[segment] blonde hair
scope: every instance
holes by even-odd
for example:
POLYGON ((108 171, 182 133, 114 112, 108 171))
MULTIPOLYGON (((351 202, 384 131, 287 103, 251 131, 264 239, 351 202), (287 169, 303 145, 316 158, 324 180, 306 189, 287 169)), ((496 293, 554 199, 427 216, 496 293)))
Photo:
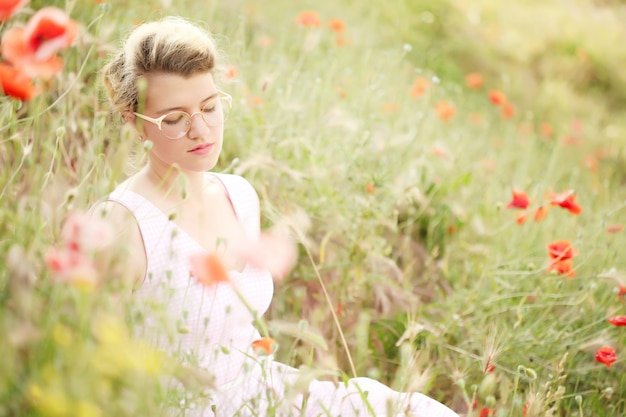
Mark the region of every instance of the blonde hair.
POLYGON ((183 18, 170 16, 157 21, 142 24, 134 29, 127 38, 122 48, 112 60, 102 68, 102 76, 107 95, 114 111, 137 111, 139 103, 139 80, 149 73, 167 73, 180 75, 186 77, 203 72, 215 72, 218 52, 213 36, 205 30, 183 18))

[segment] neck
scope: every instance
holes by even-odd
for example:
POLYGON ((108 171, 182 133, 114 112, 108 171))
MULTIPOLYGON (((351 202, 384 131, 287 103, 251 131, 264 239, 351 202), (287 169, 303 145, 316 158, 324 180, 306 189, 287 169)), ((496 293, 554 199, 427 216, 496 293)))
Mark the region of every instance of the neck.
POLYGON ((153 184, 158 191, 162 193, 165 199, 178 201, 190 198, 196 196, 203 196, 204 185, 204 172, 184 171, 174 165, 167 165, 154 163, 150 160, 144 169, 144 174, 151 184, 153 184))

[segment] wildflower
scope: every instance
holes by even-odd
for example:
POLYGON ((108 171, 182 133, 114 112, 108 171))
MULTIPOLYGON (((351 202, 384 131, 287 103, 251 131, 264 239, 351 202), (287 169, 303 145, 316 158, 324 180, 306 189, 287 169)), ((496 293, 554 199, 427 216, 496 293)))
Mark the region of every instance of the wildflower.
POLYGON ((506 96, 501 91, 495 90, 493 90, 489 92, 489 98, 494 105, 500 105, 506 102, 506 96))
POLYGON ((512 209, 527 209, 530 203, 528 196, 525 192, 514 189, 512 191, 512 200, 508 203, 507 208, 512 209))
POLYGON ((597 361, 609 367, 611 366, 611 364, 617 361, 617 357, 614 348, 608 346, 604 346, 596 351, 595 357, 597 361))
POLYGON ((373 194, 375 191, 375 186, 372 182, 368 182, 365 187, 365 189, 366 193, 371 194, 373 194))
POLYGON ((551 242, 548 246, 549 258, 557 260, 568 260, 578 255, 578 251, 574 248, 570 242, 566 240, 559 240, 551 242))
POLYGON ((35 86, 32 79, 14 67, 0 61, 0 88, 5 95, 24 101, 28 101, 38 94, 41 90, 35 86))
POLYGON ((456 113, 456 108, 451 104, 445 101, 441 101, 435 105, 435 110, 439 118, 444 122, 448 122, 456 113))
POLYGON ((479 413, 479 417, 486 417, 493 416, 495 415, 495 411, 493 409, 486 407, 482 407, 484 408, 481 408, 479 413))
POLYGON ((472 89, 478 89, 482 87, 483 83, 483 78, 481 74, 479 73, 474 72, 466 75, 465 80, 467 86, 472 89))
POLYGON ((263 48, 269 47, 272 43, 273 42, 272 38, 268 35, 261 35, 257 40, 257 45, 263 48))
POLYGON ((14 15, 18 10, 26 4, 30 0, 2 0, 0 3, 0 22, 4 21, 8 19, 14 15))
POLYGON ((263 338, 256 340, 251 343, 251 346, 257 354, 261 354, 270 355, 274 352, 275 342, 271 337, 263 337, 263 338))
POLYGON ((321 26, 321 22, 319 18, 318 13, 314 11, 302 11, 298 16, 296 20, 297 24, 303 27, 307 27, 318 28, 321 26))
POLYGON ((537 207, 534 213, 534 214, 533 218, 535 222, 539 222, 543 220, 544 220, 547 215, 548 211, 548 207, 543 205, 542 205, 538 207, 537 207))
POLYGON ((612 324, 616 326, 626 326, 626 316, 615 316, 608 319, 608 321, 612 324))
POLYGON ((547 138, 552 136, 554 132, 552 127, 549 123, 545 122, 540 125, 540 132, 542 136, 547 138))
POLYGON ((518 211, 516 215, 516 223, 520 225, 521 225, 525 223, 527 218, 527 212, 525 211, 518 211))
POLYGON ((410 94, 413 99, 415 99, 425 94, 431 84, 427 78, 419 76, 415 79, 410 91, 410 94))
POLYGON ((585 155, 583 159, 583 165, 588 169, 591 171, 597 171, 598 165, 598 158, 594 155, 585 155))
POLYGON ((512 118, 515 114, 515 107, 510 103, 507 102, 502 104, 502 115, 506 118, 512 118))
POLYGON ((441 145, 436 144, 432 146, 432 151, 434 155, 443 158, 445 158, 449 156, 449 152, 445 147, 441 145))
POLYGON ((328 27, 333 31, 337 33, 341 33, 345 31, 345 22, 340 19, 330 19, 328 23, 328 27))
POLYGON ((570 279, 574 277, 576 273, 572 263, 571 259, 567 259, 563 260, 556 260, 552 261, 548 266, 548 272, 555 272, 560 275, 563 275, 570 279))
POLYGON ((342 33, 337 33, 335 37, 335 45, 339 46, 339 47, 347 45, 349 42, 348 38, 342 33))
POLYGON ((623 229, 623 225, 619 224, 615 224, 617 225, 612 225, 608 227, 607 226, 606 232, 609 233, 618 233, 622 231, 623 229))
POLYGON ((554 206, 559 206, 567 210, 574 215, 578 215, 582 212, 582 208, 575 202, 577 195, 572 191, 566 191, 559 194, 554 195, 551 200, 550 204, 554 206))
POLYGON ((99 275, 91 259, 83 253, 73 249, 66 247, 58 250, 56 249, 49 250, 45 257, 45 263, 49 270, 53 273, 52 277, 56 282, 68 283, 80 288, 87 289, 91 289, 96 286, 99 280, 99 275))
POLYGON ((56 54, 59 50, 69 47, 73 42, 77 34, 77 24, 65 14, 62 10, 55 7, 45 7, 32 16, 25 27, 13 27, 6 32, 2 39, 2 54, 3 58, 20 68, 28 75, 32 77, 38 76, 44 78, 50 78, 60 71, 64 63, 56 54))
POLYGON ((228 81, 232 80, 235 78, 236 78, 238 71, 237 72, 237 67, 233 65, 230 65, 225 71, 224 78, 228 81))
POLYGON ((113 241, 113 230, 111 224, 103 219, 98 219, 82 212, 72 212, 67 217, 64 222, 61 234, 64 243, 67 247, 79 252, 84 253, 93 252, 109 244, 113 241))
POLYGON ((191 266, 190 271, 191 275, 199 282, 203 285, 208 286, 220 283, 221 282, 230 282, 228 274, 219 257, 215 254, 198 254, 190 256, 189 261, 191 266))

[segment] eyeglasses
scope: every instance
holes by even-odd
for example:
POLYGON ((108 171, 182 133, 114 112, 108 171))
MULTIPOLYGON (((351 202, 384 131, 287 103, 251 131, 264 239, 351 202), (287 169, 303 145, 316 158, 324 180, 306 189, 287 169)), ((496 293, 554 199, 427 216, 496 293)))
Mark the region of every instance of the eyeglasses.
POLYGON ((162 133, 167 137, 171 139, 179 139, 185 136, 188 132, 191 126, 191 121, 196 114, 200 114, 205 123, 210 127, 218 126, 226 121, 232 105, 232 97, 228 94, 218 89, 216 97, 208 101, 199 112, 196 112, 191 115, 183 111, 174 111, 157 118, 152 118, 136 112, 133 114, 144 120, 155 124, 162 133))

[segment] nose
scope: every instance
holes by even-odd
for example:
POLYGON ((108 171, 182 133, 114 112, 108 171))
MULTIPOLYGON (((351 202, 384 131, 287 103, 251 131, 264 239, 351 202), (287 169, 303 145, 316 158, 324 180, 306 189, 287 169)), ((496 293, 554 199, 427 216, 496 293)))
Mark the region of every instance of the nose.
POLYGON ((205 120, 200 112, 196 112, 190 116, 188 136, 192 139, 202 138, 207 136, 210 131, 210 128, 208 124, 205 120))

